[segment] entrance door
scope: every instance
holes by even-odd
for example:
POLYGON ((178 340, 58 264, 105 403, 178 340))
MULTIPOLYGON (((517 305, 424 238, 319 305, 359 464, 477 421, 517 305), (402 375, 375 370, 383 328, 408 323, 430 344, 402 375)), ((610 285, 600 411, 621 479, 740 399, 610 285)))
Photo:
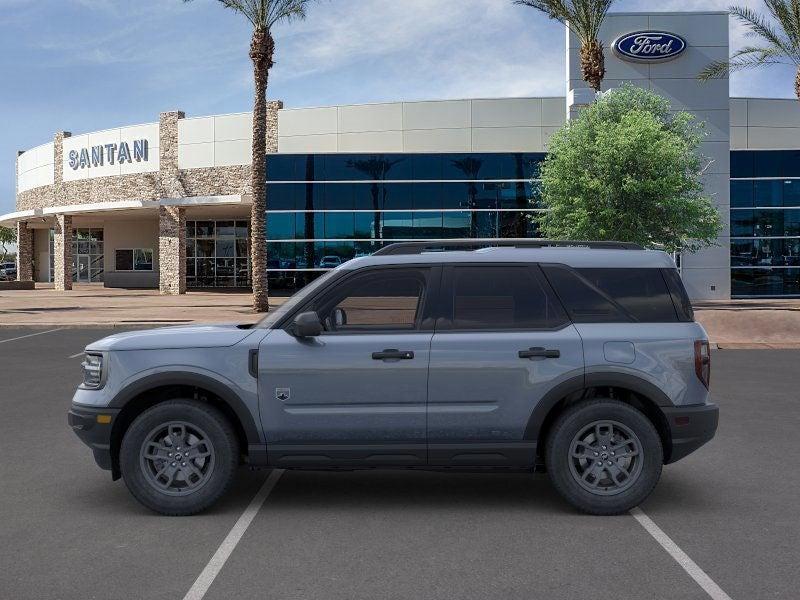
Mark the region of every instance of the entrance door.
POLYGON ((428 367, 432 328, 426 315, 431 306, 431 281, 436 279, 433 268, 383 268, 379 270, 368 269, 351 274, 300 311, 315 311, 324 325, 324 334, 313 338, 296 338, 286 329, 273 330, 264 338, 259 349, 259 390, 262 424, 266 435, 270 462, 277 466, 324 466, 371 465, 412 466, 426 464, 426 407, 428 367))
POLYGON ((431 347, 427 428, 430 464, 444 466, 493 466, 528 467, 534 465, 536 440, 526 439, 526 428, 536 405, 549 390, 567 380, 584 377, 584 362, 581 338, 550 289, 538 267, 524 264, 484 265, 447 266, 442 283, 442 315, 437 324, 431 347))
POLYGON ((90 257, 87 255, 79 255, 77 258, 77 282, 91 282, 90 273, 90 257))

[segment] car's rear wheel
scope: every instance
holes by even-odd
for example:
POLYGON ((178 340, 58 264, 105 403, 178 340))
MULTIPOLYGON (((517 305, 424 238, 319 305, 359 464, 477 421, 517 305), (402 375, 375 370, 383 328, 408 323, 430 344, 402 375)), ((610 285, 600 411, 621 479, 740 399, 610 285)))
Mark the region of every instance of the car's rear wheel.
POLYGON ((646 415, 632 406, 616 400, 599 399, 579 402, 566 410, 558 417, 549 434, 546 449, 546 464, 550 478, 559 493, 576 508, 590 514, 609 515, 622 513, 640 504, 652 491, 659 479, 663 462, 663 448, 657 431, 646 415))
POLYGON ((190 515, 206 509, 223 495, 232 482, 238 462, 238 443, 232 427, 224 415, 214 408, 203 403, 189 400, 172 400, 157 405, 145 411, 136 418, 125 433, 120 450, 120 465, 123 478, 129 490, 140 503, 157 512, 168 515, 190 515))

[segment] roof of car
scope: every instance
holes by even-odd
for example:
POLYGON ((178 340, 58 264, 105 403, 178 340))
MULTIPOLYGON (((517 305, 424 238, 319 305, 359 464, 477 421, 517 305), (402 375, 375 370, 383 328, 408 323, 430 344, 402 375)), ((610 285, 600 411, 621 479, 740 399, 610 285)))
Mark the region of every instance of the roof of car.
POLYGON ((556 263, 578 268, 601 268, 605 267, 626 268, 675 268, 675 264, 671 256, 662 251, 622 248, 618 249, 577 247, 545 247, 532 248, 520 247, 489 247, 465 250, 428 251, 399 254, 387 253, 356 258, 346 262, 339 268, 349 270, 376 265, 403 264, 484 263, 556 263))

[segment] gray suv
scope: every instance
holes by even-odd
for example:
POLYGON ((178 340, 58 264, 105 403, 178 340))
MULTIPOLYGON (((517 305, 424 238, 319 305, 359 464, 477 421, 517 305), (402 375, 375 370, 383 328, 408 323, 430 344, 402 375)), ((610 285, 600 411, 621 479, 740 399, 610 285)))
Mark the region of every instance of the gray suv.
POLYGON ((170 516, 192 514, 211 506, 229 487, 239 464, 287 469, 362 469, 391 468, 451 471, 546 471, 559 493, 576 508, 592 514, 617 514, 641 503, 657 484, 663 464, 674 463, 714 437, 719 411, 709 400, 710 353, 706 333, 697 322, 673 261, 667 254, 621 243, 527 241, 498 243, 488 248, 461 242, 393 244, 369 256, 354 259, 315 280, 255 325, 186 326, 116 334, 88 345, 83 366, 84 380, 74 395, 68 423, 92 450, 97 463, 123 481, 143 505, 170 516))

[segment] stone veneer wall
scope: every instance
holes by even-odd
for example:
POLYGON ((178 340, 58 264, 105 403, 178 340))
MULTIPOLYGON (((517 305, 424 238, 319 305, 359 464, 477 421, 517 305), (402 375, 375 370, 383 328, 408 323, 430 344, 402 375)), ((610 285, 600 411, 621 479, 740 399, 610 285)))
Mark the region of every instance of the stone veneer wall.
POLYGON ((71 290, 73 285, 72 276, 72 251, 73 247, 72 240, 72 217, 69 215, 57 215, 55 220, 54 237, 54 286, 57 291, 71 290))
POLYGON ((162 294, 174 295, 186 293, 186 228, 185 209, 180 207, 166 206, 159 206, 159 289, 162 294))
POLYGON ((19 222, 17 225, 17 281, 33 281, 33 230, 27 226, 26 222, 19 222))

